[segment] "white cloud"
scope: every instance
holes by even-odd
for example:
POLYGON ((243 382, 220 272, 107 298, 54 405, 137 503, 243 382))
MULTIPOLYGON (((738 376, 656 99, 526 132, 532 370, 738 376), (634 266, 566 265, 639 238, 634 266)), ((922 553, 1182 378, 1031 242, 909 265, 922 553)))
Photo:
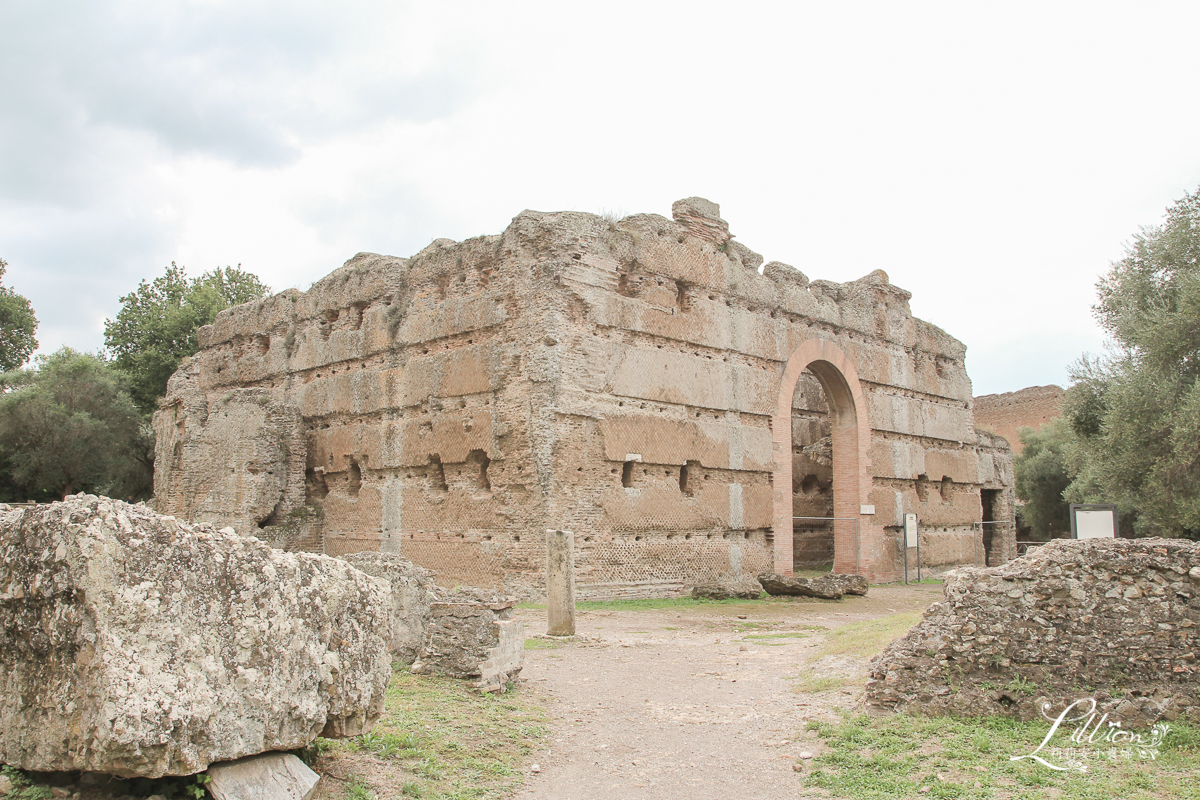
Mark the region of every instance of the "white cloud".
POLYGON ((1200 10, 1189 4, 1090 5, 919 3, 616 3, 589 7, 558 3, 300 3, 214 2, 6 3, 0 10, 0 75, 0 171, 0 254, 11 262, 9 282, 30 296, 42 320, 43 346, 98 347, 97 319, 116 312, 117 298, 176 259, 194 272, 239 262, 275 287, 306 286, 361 249, 410 255, 435 238, 497 233, 523 208, 669 213, 671 200, 696 194, 718 201, 740 241, 815 278, 853 279, 880 267, 913 295, 913 310, 967 343, 975 386, 994 392, 1063 378, 1066 364, 1101 341, 1090 315, 1094 282, 1140 225, 1154 223, 1171 201, 1200 185, 1200 113, 1189 100, 1200 86, 1190 53, 1200 10))

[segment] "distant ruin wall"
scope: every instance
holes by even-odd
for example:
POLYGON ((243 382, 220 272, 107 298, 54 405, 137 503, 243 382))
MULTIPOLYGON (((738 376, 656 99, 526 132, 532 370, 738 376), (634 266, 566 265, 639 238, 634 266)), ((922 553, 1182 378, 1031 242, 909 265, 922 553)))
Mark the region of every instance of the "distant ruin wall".
POLYGON ((1011 464, 1006 447, 976 433, 962 343, 909 313, 909 293, 892 285, 880 270, 851 283, 811 282, 795 268, 763 259, 731 238, 715 204, 695 198, 675 204, 674 219, 642 214, 611 222, 591 214, 522 212, 503 234, 457 242, 438 240, 409 260, 362 253, 304 293, 293 291, 223 312, 201 334, 202 349, 173 378, 155 423, 160 461, 155 484, 162 510, 192 518, 199 514, 268 539, 338 554, 371 548, 400 553, 449 582, 535 597, 544 587, 545 529, 574 529, 580 597, 674 594, 699 581, 740 578, 771 571, 779 549, 774 513, 782 501, 797 512, 833 508, 837 447, 829 448, 831 413, 822 382, 809 372, 800 378, 788 431, 772 427, 786 362, 807 341, 829 342, 858 372, 867 439, 846 486, 853 485, 862 570, 881 580, 901 574, 900 526, 906 511, 921 514, 930 543, 927 553, 948 563, 970 562, 981 551, 982 491, 1011 496, 1011 464), (222 400, 243 407, 238 389, 254 389, 295 413, 299 435, 253 467, 287 479, 275 492, 232 492, 247 458, 229 462, 223 442, 240 441, 251 416, 220 412, 222 400), (777 447, 793 452, 793 489, 782 499, 773 485, 777 447))
POLYGON ((922 622, 873 661, 866 702, 875 709, 927 714, 1010 714, 1026 719, 1039 718, 1047 703, 1055 715, 1080 698, 1093 698, 1115 720, 1150 722, 1182 715, 1200 720, 1196 688, 1200 667, 1200 543, 1160 539, 1055 540, 1000 568, 960 568, 944 584, 945 600, 928 609, 922 622))
POLYGON ((1035 431, 1061 415, 1065 394, 1063 389, 1055 385, 1046 385, 1026 388, 1015 392, 978 396, 973 401, 976 423, 979 428, 1003 437, 1008 441, 1014 456, 1020 453, 1023 448, 1018 432, 1021 427, 1029 427, 1035 431))

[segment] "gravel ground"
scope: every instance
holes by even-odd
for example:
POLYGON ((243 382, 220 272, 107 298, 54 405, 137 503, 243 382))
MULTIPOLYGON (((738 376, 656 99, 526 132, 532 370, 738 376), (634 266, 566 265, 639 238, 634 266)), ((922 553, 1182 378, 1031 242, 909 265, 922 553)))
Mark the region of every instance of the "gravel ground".
MULTIPOLYGON (((808 600, 658 609, 583 611, 577 616, 577 639, 561 645, 549 639, 545 648, 528 649, 521 687, 545 695, 552 719, 547 748, 538 755, 524 788, 515 795, 523 800, 558 800, 613 797, 692 800, 806 796, 802 775, 809 756, 820 753, 821 742, 803 728, 809 719, 835 719, 839 710, 861 704, 866 660, 850 656, 821 656, 831 631, 848 623, 924 609, 941 598, 940 585, 872 587, 868 596, 835 601, 808 600), (805 692, 815 677, 845 682, 817 693, 805 692)), ((520 614, 529 636, 545 631, 545 612, 524 609, 520 614)))

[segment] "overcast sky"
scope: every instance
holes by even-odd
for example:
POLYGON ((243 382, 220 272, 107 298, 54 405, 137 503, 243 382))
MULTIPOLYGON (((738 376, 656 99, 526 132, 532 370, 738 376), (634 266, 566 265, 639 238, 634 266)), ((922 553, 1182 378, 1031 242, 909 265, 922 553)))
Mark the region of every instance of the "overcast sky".
POLYGON ((1067 381, 1066 366, 1104 341, 1091 316, 1095 282, 1141 226, 1159 223, 1167 205, 1200 186, 1200 70, 1195 66, 1200 3, 908 2, 408 2, 53 2, 6 0, 0 4, 0 255, 10 263, 6 283, 30 298, 39 317, 41 350, 102 348, 104 319, 116 315, 120 297, 176 260, 192 273, 239 263, 278 290, 307 287, 360 250, 410 256, 434 239, 498 233, 523 209, 663 213, 679 198, 698 195, 718 202, 738 239, 767 258, 792 264, 813 279, 852 280, 880 268, 912 294, 913 311, 965 342, 976 395, 1067 381))

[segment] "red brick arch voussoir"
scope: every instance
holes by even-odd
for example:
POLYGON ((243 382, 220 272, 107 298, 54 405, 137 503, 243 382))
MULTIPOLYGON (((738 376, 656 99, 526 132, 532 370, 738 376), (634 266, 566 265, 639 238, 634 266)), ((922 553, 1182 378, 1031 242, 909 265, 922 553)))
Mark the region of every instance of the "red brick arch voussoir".
POLYGON ((861 515, 861 506, 869 496, 871 481, 868 475, 870 436, 866 399, 854 365, 844 351, 833 340, 813 338, 803 343, 788 357, 781 380, 777 404, 771 423, 774 463, 773 492, 774 568, 778 574, 791 574, 793 570, 792 507, 792 405, 794 392, 801 373, 810 368, 821 383, 830 407, 833 453, 834 517, 858 519, 858 542, 852 522, 834 522, 835 553, 833 571, 869 574, 868 555, 875 552, 873 517, 861 515))

